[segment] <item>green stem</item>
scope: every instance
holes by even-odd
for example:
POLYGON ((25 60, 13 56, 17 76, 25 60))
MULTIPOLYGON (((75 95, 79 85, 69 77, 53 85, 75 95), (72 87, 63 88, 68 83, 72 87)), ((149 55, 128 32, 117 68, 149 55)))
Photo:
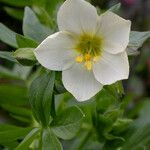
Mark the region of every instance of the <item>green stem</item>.
POLYGON ((51 116, 54 118, 56 116, 55 105, 54 93, 54 91, 52 95, 51 108, 51 116))

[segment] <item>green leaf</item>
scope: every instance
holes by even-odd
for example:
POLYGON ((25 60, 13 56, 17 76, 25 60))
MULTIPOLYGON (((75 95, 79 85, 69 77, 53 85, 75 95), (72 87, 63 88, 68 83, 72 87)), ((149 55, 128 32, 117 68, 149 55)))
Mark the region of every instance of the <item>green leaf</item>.
POLYGON ((40 0, 36 1, 38 0, 33 0, 34 7, 35 6, 44 8, 44 11, 45 9, 48 13, 49 14, 52 16, 53 14, 54 16, 54 11, 57 9, 58 5, 61 5, 59 4, 63 2, 63 0, 50 0, 52 1, 48 0, 40 0))
POLYGON ((52 1, 46 0, 46 4, 45 7, 47 8, 45 8, 48 12, 50 15, 54 15, 54 13, 58 6, 62 3, 63 3, 63 0, 58 0, 52 1))
POLYGON ((31 66, 35 64, 36 63, 36 59, 33 50, 34 52, 34 48, 20 48, 16 50, 13 54, 13 55, 17 60, 19 63, 25 66, 31 66))
POLYGON ((46 10, 44 8, 35 6, 33 8, 36 13, 38 16, 38 17, 42 24, 46 25, 48 27, 53 28, 53 27, 57 25, 55 24, 54 23, 54 19, 55 18, 51 17, 50 16, 46 10))
MULTIPOLYGON (((123 149, 122 150, 130 149, 135 150, 140 149, 138 148, 145 147, 146 149, 146 145, 150 143, 150 119, 149 115, 150 109, 149 110, 150 104, 150 102, 148 98, 147 100, 145 100, 141 109, 139 113, 139 115, 138 119, 137 119, 133 122, 128 130, 127 139, 127 141, 123 147, 123 149)), ((142 105, 141 103, 140 105, 142 105)))
POLYGON ((17 62, 13 56, 11 52, 4 51, 0 51, 0 58, 6 59, 13 62, 17 63, 17 62))
POLYGON ((111 141, 112 140, 120 140, 124 142, 126 140, 124 138, 117 136, 112 135, 112 134, 107 133, 104 135, 106 139, 111 141))
POLYGON ((133 135, 129 137, 127 141, 124 145, 122 149, 123 150, 127 150, 127 149, 131 150, 129 149, 136 150, 144 146, 146 149, 146 143, 147 145, 150 141, 150 124, 149 124, 145 126, 136 130, 133 135))
POLYGON ((123 132, 127 130, 129 127, 129 126, 132 122, 132 120, 130 119, 122 119, 121 118, 117 119, 117 120, 113 125, 112 131, 114 134, 118 134, 123 132))
POLYGON ((30 87, 29 93, 29 97, 33 112, 36 119, 36 120, 44 126, 48 126, 50 122, 51 118, 50 114, 51 110, 51 106, 53 95, 54 82, 55 78, 55 73, 53 72, 51 72, 40 76, 33 81, 30 87))
POLYGON ((16 36, 16 40, 19 48, 23 48, 27 47, 36 48, 38 45, 38 43, 33 40, 32 40, 21 35, 17 34, 16 36))
POLYGON ((48 128, 43 130, 42 139, 42 150, 62 150, 63 149, 61 143, 60 142, 51 130, 52 129, 48 128))
POLYGON ((1 23, 0 24, 0 40, 5 43, 13 47, 17 48, 18 46, 16 40, 16 33, 11 30, 1 23))
POLYGON ((8 7, 4 7, 4 9, 7 13, 9 15, 14 18, 19 20, 23 20, 23 10, 15 8, 8 7))
POLYGON ((29 127, 31 128, 24 128, 11 125, 3 124, 1 124, 0 127, 0 144, 11 143, 9 142, 15 141, 19 139, 21 139, 33 128, 29 127))
POLYGON ((7 85, 2 85, 1 83, 0 88, 0 104, 6 104, 21 105, 28 104, 27 92, 27 88, 25 87, 14 85, 9 84, 7 85))
POLYGON ((32 114, 30 110, 28 108, 22 107, 18 106, 20 107, 8 104, 1 104, 1 107, 5 110, 9 112, 12 117, 20 121, 22 121, 26 123, 31 123, 32 118, 32 114))
POLYGON ((103 113, 109 109, 109 108, 113 106, 114 103, 116 103, 116 98, 107 91, 109 90, 103 89, 102 91, 98 93, 96 97, 97 109, 98 112, 103 113))
POLYGON ((15 64, 13 68, 12 74, 13 74, 17 77, 23 80, 26 80, 30 73, 32 69, 32 67, 27 66, 23 66, 19 64, 15 64))
POLYGON ((0 2, 2 2, 9 5, 16 6, 14 7, 19 6, 20 7, 28 5, 28 6, 32 4, 32 0, 0 0, 0 2))
POLYGON ((17 147, 15 150, 28 150, 30 145, 37 136, 40 130, 39 128, 34 128, 24 139, 17 147))
POLYGON ((128 55, 135 55, 139 53, 137 50, 138 48, 142 47, 143 43, 149 38, 150 38, 150 32, 149 31, 147 32, 143 32, 131 31, 130 36, 129 45, 128 43, 127 51, 128 55))
POLYGON ((52 127, 52 131, 59 137, 63 139, 70 139, 74 137, 77 133, 80 128, 80 125, 82 120, 84 116, 82 112, 78 107, 74 106, 72 107, 70 107, 66 109, 57 116, 56 117, 52 122, 52 124, 50 126, 52 127))
POLYGON ((0 65, 0 78, 4 78, 13 79, 19 79, 14 75, 12 74, 12 70, 6 68, 0 65))
POLYGON ((118 13, 121 7, 121 3, 119 3, 115 5, 110 8, 109 11, 111 11, 115 13, 118 13))
POLYGON ((28 7, 27 8, 26 6, 25 11, 23 22, 23 31, 24 35, 38 42, 41 42, 42 41, 52 33, 50 29, 41 24, 34 12, 28 7))

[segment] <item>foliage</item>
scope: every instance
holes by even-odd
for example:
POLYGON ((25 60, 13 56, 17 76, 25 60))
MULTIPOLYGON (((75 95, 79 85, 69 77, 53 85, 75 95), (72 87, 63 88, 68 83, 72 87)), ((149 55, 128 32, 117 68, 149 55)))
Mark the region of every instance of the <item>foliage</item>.
MULTIPOLYGON (((125 93, 122 82, 118 82, 110 86, 104 86, 104 89, 95 96, 92 100, 82 103, 78 103, 64 88, 61 81, 61 76, 60 72, 49 71, 38 65, 33 52, 36 47, 49 35, 57 30, 56 19, 56 11, 62 0, 51 1, 47 0, 0 0, 0 3, 3 4, 4 10, 12 17, 23 21, 23 36, 20 32, 16 33, 0 22, 0 40, 11 47, 11 51, 0 51, 0 57, 2 61, 11 63, 11 67, 0 66, 0 107, 3 113, 5 114, 1 116, 8 119, 1 124, 0 125, 0 146, 9 150, 15 149, 16 150, 38 149, 47 150, 63 150, 61 149, 70 150, 94 150, 98 149, 103 150, 141 150, 150 149, 150 121, 149 117, 150 111, 150 98, 144 99, 137 104, 132 101, 137 98, 135 93, 125 93)), ((131 31, 130 40, 127 50, 128 54, 138 54, 137 49, 141 48, 143 44, 150 36, 150 31, 143 32, 131 31)), ((120 14, 121 4, 117 4, 108 10, 120 14)), ((137 66, 136 71, 142 70, 141 67, 137 66)))

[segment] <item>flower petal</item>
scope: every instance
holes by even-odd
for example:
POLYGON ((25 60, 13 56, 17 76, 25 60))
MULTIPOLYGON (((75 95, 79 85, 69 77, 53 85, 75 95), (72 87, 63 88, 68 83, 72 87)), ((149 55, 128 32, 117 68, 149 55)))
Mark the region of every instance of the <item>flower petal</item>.
POLYGON ((95 31, 97 23, 97 19, 98 17, 97 12, 94 6, 93 6, 89 3, 83 0, 66 0, 60 8, 58 12, 57 19, 58 24, 59 28, 59 30, 65 30, 79 34, 82 32, 90 32, 90 33, 95 31))
POLYGON ((75 98, 79 101, 84 101, 89 99, 94 96, 97 92, 101 90, 103 86, 97 81, 96 80, 94 76, 92 71, 88 71, 80 64, 74 64, 71 68, 62 72, 62 80, 65 87, 70 93, 72 93, 75 98))
POLYGON ((103 50, 104 50, 110 53, 114 54, 122 52, 125 50, 129 42, 129 38, 131 23, 129 20, 126 20, 111 12, 107 11, 107 12, 101 15, 99 19, 99 22, 97 35, 102 36, 104 41, 103 46, 103 50))
POLYGON ((129 64, 127 54, 128 53, 124 52, 117 54, 114 55, 106 52, 104 52, 101 57, 99 61, 98 62, 94 64, 93 69, 94 74, 96 79, 101 83, 104 85, 115 83, 116 81, 124 79, 127 79, 129 75, 129 64))
POLYGON ((64 70, 68 68, 73 64, 75 56, 75 52, 72 48, 75 42, 71 35, 66 32, 58 32, 52 35, 51 35, 47 38, 37 47, 35 51, 35 55, 40 64, 48 69, 52 70, 56 70, 59 71, 64 70))

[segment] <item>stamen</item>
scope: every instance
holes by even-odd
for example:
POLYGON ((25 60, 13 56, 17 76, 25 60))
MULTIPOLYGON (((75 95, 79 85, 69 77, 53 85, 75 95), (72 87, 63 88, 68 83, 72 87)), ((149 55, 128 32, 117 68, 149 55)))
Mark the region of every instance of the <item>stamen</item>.
POLYGON ((86 61, 90 61, 91 59, 91 55, 87 53, 87 54, 84 55, 85 62, 86 61))
POLYGON ((86 61, 84 65, 85 65, 86 69, 90 71, 91 69, 92 71, 92 62, 90 61, 86 61))
POLYGON ((76 62, 81 63, 83 62, 83 57, 81 56, 77 56, 75 59, 76 62))

